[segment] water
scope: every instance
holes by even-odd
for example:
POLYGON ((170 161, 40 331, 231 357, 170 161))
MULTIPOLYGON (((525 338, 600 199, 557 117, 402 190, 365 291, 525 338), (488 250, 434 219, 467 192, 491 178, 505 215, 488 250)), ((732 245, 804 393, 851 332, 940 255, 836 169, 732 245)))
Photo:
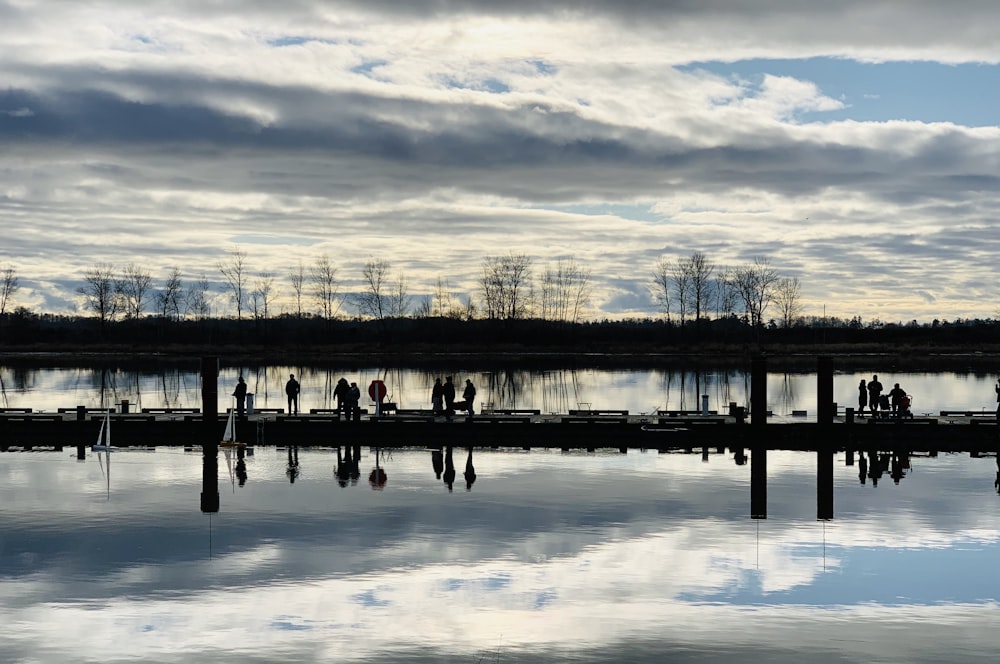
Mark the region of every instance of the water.
MULTIPOLYGON (((391 400, 401 408, 430 408, 430 393, 435 377, 454 375, 460 396, 466 377, 477 385, 477 404, 489 403, 498 408, 528 408, 563 413, 575 408, 627 409, 634 413, 649 413, 658 408, 701 410, 701 395, 708 395, 710 409, 726 413, 730 402, 749 405, 749 377, 741 370, 698 372, 687 371, 579 369, 575 370, 470 372, 458 367, 446 367, 434 372, 414 369, 344 368, 322 369, 311 367, 272 366, 255 368, 223 368, 219 380, 219 411, 230 406, 237 375, 244 373, 258 408, 286 408, 284 384, 291 372, 302 382, 301 410, 333 407, 332 389, 341 375, 358 383, 364 393, 372 380, 384 380, 391 400)), ((139 370, 65 368, 25 369, 0 366, 0 407, 17 407, 51 411, 78 406, 104 407, 128 400, 132 407, 201 407, 201 387, 198 369, 152 368, 139 370)), ((880 380, 888 391, 896 381, 912 396, 914 414, 937 414, 942 410, 992 412, 996 410, 995 376, 971 372, 880 372, 880 380)), ((800 410, 815 418, 817 381, 815 373, 770 373, 767 386, 768 408, 779 418, 800 410)), ((837 373, 834 378, 834 395, 841 407, 857 407, 857 381, 871 378, 871 372, 837 373)))
POLYGON ((265 447, 246 459, 247 479, 242 487, 219 454, 219 513, 201 513, 202 456, 178 448, 112 453, 110 472, 94 453, 82 462, 66 452, 0 454, 0 660, 7 662, 609 662, 717 661, 834 662, 992 662, 1000 644, 997 566, 1000 532, 995 459, 955 455, 915 457, 898 485, 885 475, 876 487, 839 453, 835 467, 835 519, 816 521, 816 456, 808 453, 768 453, 768 520, 749 520, 750 465, 736 466, 731 454, 682 454, 475 450, 472 489, 466 490, 466 450, 455 450, 453 491, 435 476, 430 450, 392 450, 377 458, 387 482, 377 491, 368 482, 377 452, 363 448, 356 482, 337 483, 334 450, 299 449, 298 472, 290 482, 287 450, 265 447))

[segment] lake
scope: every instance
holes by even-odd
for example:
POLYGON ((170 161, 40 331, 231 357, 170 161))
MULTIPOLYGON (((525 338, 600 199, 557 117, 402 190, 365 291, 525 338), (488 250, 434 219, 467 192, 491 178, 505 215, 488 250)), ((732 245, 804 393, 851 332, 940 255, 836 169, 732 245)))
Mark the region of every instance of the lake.
MULTIPOLYGON (((700 410, 701 395, 708 395, 710 409, 728 413, 728 403, 749 405, 749 374, 742 370, 696 372, 659 369, 639 370, 575 369, 550 370, 468 371, 459 366, 445 366, 436 371, 369 367, 324 368, 285 366, 223 367, 219 378, 219 411, 229 408, 237 376, 244 374, 258 407, 285 408, 284 383, 293 372, 302 384, 301 409, 333 407, 332 389, 341 376, 358 383, 364 394, 373 379, 385 381, 389 399, 402 408, 430 408, 430 390, 436 377, 454 376, 460 396, 466 377, 476 384, 478 408, 485 402, 497 408, 528 408, 563 413, 575 408, 627 409, 634 413, 648 413, 658 408, 700 410)), ((19 407, 50 411, 82 405, 101 408, 128 400, 132 408, 151 407, 201 407, 200 375, 197 366, 187 370, 151 365, 149 369, 135 370, 64 367, 30 369, 0 365, 0 407, 19 407)), ((876 369, 872 372, 839 372, 834 375, 834 395, 841 407, 857 407, 857 383, 877 372, 887 392, 897 381, 913 398, 913 412, 937 414, 942 410, 992 412, 996 409, 995 376, 979 372, 893 372, 876 369)), ((768 373, 768 407, 778 419, 798 411, 816 417, 816 373, 773 373, 768 373)))
POLYGON ((896 484, 887 473, 877 483, 838 453, 835 466, 835 519, 816 521, 816 454, 769 452, 767 520, 749 519, 750 465, 736 465, 732 454, 682 454, 484 450, 473 451, 474 480, 467 489, 468 452, 454 449, 455 481, 451 490, 436 474, 432 450, 361 450, 356 480, 337 481, 335 450, 262 447, 245 459, 245 481, 225 453, 218 454, 219 512, 201 513, 203 454, 177 448, 111 453, 110 463, 94 452, 81 462, 71 452, 0 453, 0 661, 29 664, 76 662, 532 662, 994 662, 1000 643, 1000 573, 1000 499, 994 487, 997 460, 964 454, 909 457, 896 484), (377 463, 386 480, 377 490, 368 481, 377 463))

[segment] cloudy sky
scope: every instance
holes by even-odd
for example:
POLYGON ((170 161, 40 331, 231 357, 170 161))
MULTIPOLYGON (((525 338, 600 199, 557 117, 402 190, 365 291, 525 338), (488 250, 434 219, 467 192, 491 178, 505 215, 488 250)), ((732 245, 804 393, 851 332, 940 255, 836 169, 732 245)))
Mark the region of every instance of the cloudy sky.
POLYGON ((60 1, 0 0, 0 265, 13 265, 22 280, 16 303, 53 312, 78 311, 82 273, 97 263, 141 263, 161 282, 171 267, 219 282, 218 262, 239 247, 252 271, 277 274, 286 311, 292 308, 285 276, 293 265, 328 253, 347 292, 359 288, 363 262, 383 258, 406 275, 412 295, 429 294, 440 277, 458 294, 474 293, 484 257, 514 251, 532 256, 536 272, 569 257, 593 273, 592 317, 655 315, 649 287, 655 261, 702 251, 721 268, 765 256, 784 275, 801 279, 807 314, 904 320, 996 316, 997 194, 1000 175, 1000 36, 1000 5, 994 2, 805 2, 694 0, 495 1, 406 0, 398 2, 60 1))

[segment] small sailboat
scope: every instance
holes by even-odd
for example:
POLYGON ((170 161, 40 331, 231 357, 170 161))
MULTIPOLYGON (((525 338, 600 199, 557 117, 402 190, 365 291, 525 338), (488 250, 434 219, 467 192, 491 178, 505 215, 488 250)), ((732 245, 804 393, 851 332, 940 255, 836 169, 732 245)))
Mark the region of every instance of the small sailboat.
POLYGON ((245 443, 241 443, 236 440, 235 421, 235 408, 230 408, 227 422, 222 439, 219 445, 224 448, 228 448, 245 447, 245 443))
POLYGON ((99 452, 109 452, 115 450, 111 445, 111 429, 110 410, 105 412, 105 416, 98 434, 97 442, 92 447, 92 451, 99 452))
POLYGON ((97 452, 98 461, 105 476, 107 481, 107 495, 110 500, 110 452, 116 449, 111 444, 111 429, 110 410, 107 410, 100 429, 97 441, 92 447, 92 451, 97 452), (102 460, 102 451, 104 459, 102 460))

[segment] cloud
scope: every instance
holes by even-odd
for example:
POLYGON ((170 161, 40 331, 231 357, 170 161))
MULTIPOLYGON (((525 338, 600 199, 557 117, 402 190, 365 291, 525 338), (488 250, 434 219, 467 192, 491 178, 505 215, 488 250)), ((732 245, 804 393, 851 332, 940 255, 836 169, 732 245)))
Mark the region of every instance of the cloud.
POLYGON ((641 298, 627 303, 622 293, 639 293, 657 256, 707 251, 720 266, 765 253, 802 278, 805 298, 818 304, 850 271, 871 270, 879 281, 892 282, 892 269, 920 254, 937 296, 911 301, 899 284, 895 300, 907 306, 874 307, 857 294, 840 299, 839 315, 949 317, 968 305, 951 300, 965 274, 992 270, 989 253, 970 248, 966 265, 952 276, 935 264, 951 265, 960 249, 950 238, 975 233, 988 239, 995 217, 1000 129, 944 123, 854 121, 845 102, 806 77, 765 74, 752 82, 683 68, 687 63, 769 57, 951 62, 996 61, 991 26, 1000 12, 992 3, 968 3, 959 14, 929 2, 908 4, 904 21, 894 8, 876 3, 755 4, 752 10, 719 2, 527 3, 439 2, 313 4, 309 3, 98 3, 85 9, 62 5, 60 23, 42 5, 2 5, 0 68, 8 85, 0 94, 0 223, 18 229, 7 249, 22 278, 24 301, 56 304, 73 298, 43 291, 42 285, 80 277, 89 260, 118 262, 139 254, 158 272, 179 264, 187 274, 212 269, 214 256, 242 239, 271 236, 276 222, 290 235, 286 244, 249 242, 255 267, 283 274, 288 264, 327 251, 351 273, 371 254, 388 258, 426 292, 440 276, 473 293, 480 260, 496 246, 518 245, 541 265, 559 255, 586 258, 594 274, 595 302, 608 303, 597 315, 640 314, 641 298), (654 211, 641 217, 586 214, 588 209, 654 211), (844 267, 827 276, 839 246, 844 267), (914 239, 894 243, 903 228, 914 239), (428 247, 415 262, 413 246, 428 247), (846 111, 848 120, 823 118, 846 111))

